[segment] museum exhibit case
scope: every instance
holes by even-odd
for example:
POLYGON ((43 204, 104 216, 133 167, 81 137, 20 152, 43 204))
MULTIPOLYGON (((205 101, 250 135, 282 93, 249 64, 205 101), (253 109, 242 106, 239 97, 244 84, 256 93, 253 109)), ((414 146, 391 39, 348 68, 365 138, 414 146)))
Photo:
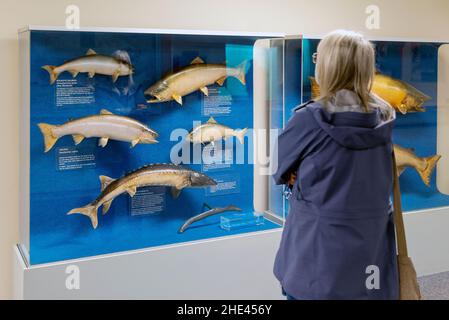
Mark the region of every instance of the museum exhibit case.
POLYGON ((170 31, 126 32, 100 31, 68 31, 45 28, 30 29, 20 33, 21 58, 24 98, 22 108, 22 144, 21 157, 23 165, 20 247, 29 264, 34 265, 138 249, 162 246, 273 229, 281 226, 284 214, 282 193, 270 191, 269 155, 258 159, 270 142, 273 146, 277 134, 270 134, 270 125, 281 130, 283 123, 284 99, 284 77, 296 77, 297 82, 288 94, 292 107, 300 102, 300 69, 291 70, 284 76, 284 60, 288 54, 290 65, 299 68, 301 40, 297 37, 195 33, 170 31))
MULTIPOLYGON (((404 212, 424 210, 449 206, 449 195, 448 146, 447 137, 449 130, 447 113, 448 105, 447 92, 448 85, 447 74, 448 66, 448 44, 437 42, 424 42, 407 40, 383 41, 373 40, 376 54, 376 73, 372 91, 396 109, 396 120, 393 135, 393 141, 399 169, 403 207, 404 212)), ((316 51, 320 39, 303 38, 303 102, 312 99, 319 94, 319 87, 314 78, 314 64, 311 57, 316 51)))

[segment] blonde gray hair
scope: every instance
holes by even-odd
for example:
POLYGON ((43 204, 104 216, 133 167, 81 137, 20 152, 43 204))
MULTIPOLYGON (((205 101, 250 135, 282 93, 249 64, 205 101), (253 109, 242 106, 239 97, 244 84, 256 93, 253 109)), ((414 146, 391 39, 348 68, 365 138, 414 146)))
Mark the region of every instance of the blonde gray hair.
POLYGON ((347 89, 355 92, 360 99, 363 108, 367 112, 370 98, 370 93, 375 72, 375 55, 373 45, 362 35, 353 31, 341 30, 337 30, 330 33, 323 38, 318 45, 315 75, 317 81, 320 87, 320 96, 317 100, 322 100, 326 102, 340 90, 347 89))

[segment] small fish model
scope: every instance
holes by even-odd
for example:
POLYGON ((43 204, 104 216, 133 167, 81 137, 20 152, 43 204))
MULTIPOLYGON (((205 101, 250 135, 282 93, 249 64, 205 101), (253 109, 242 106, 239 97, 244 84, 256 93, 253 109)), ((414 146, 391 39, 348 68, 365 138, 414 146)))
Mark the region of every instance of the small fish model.
POLYGON ((114 55, 110 56, 98 54, 93 50, 89 49, 85 56, 79 57, 68 61, 59 66, 44 65, 42 68, 48 72, 50 76, 50 84, 53 84, 61 73, 66 72, 70 72, 74 78, 80 73, 88 73, 89 78, 93 78, 96 74, 106 75, 111 76, 114 84, 120 76, 130 76, 133 74, 134 70, 127 53, 123 51, 117 51, 114 55))
MULTIPOLYGON (((426 102, 432 98, 403 81, 378 73, 374 77, 372 88, 372 92, 390 104, 395 109, 403 114, 411 112, 423 112, 426 110, 421 106, 426 102)), ((320 94, 319 86, 314 77, 309 77, 311 84, 312 97, 313 99, 317 98, 320 94)))
POLYGON ((213 117, 211 117, 206 123, 196 126, 191 132, 186 135, 186 141, 196 144, 197 143, 205 144, 210 143, 214 144, 214 142, 234 136, 238 139, 241 144, 244 144, 244 138, 247 132, 247 128, 240 130, 235 130, 228 127, 224 125, 217 123, 213 117))
POLYGON ((216 83, 222 86, 227 77, 233 77, 237 79, 245 86, 246 60, 234 69, 223 64, 206 64, 198 56, 190 65, 183 68, 179 71, 163 78, 145 90, 143 95, 154 97, 146 102, 151 103, 156 103, 174 100, 182 106, 182 97, 200 89, 207 97, 208 93, 207 86, 216 83))
POLYGON ((432 175, 434 169, 437 163, 441 157, 440 155, 435 155, 428 157, 419 157, 415 154, 413 149, 404 148, 398 145, 394 145, 394 149, 397 163, 398 173, 401 174, 408 167, 412 167, 417 171, 425 185, 429 187, 430 185, 430 179, 432 175))
POLYGON ((83 207, 72 209, 67 215, 76 214, 80 214, 90 217, 93 228, 96 229, 98 225, 97 211, 102 205, 102 213, 107 214, 113 200, 121 194, 126 192, 132 197, 136 194, 137 188, 147 186, 166 186, 171 187, 173 197, 177 198, 183 189, 189 187, 206 187, 218 184, 213 179, 202 173, 180 166, 172 164, 151 164, 136 170, 116 180, 106 176, 100 176, 101 188, 101 193, 94 201, 83 207))
POLYGON ((229 205, 229 206, 221 208, 222 207, 213 208, 189 219, 179 228, 178 233, 182 233, 192 224, 198 221, 214 215, 229 211, 242 211, 241 209, 235 206, 231 205, 229 205))
POLYGON ((45 147, 44 151, 47 152, 51 149, 59 138, 68 135, 72 135, 75 145, 80 143, 86 138, 95 137, 99 138, 98 146, 105 147, 110 139, 121 141, 130 142, 132 147, 139 143, 144 144, 148 144, 157 143, 158 133, 149 128, 141 122, 128 117, 115 115, 104 109, 97 115, 93 115, 73 120, 61 125, 54 125, 43 123, 38 124, 44 138, 45 147))

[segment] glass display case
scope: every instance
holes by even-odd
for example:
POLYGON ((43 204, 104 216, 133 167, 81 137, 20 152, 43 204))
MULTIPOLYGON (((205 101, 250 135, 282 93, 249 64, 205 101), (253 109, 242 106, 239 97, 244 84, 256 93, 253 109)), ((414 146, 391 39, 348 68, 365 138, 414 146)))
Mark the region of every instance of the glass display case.
POLYGON ((272 192, 268 156, 259 159, 258 155, 269 149, 275 136, 270 131, 283 127, 285 102, 293 107, 300 102, 301 38, 286 38, 280 35, 240 34, 168 31, 125 32, 101 31, 67 31, 44 28, 20 31, 22 80, 20 249, 30 265, 87 257, 136 249, 170 245, 279 228, 283 220, 284 204, 282 192, 272 192), (292 79, 292 87, 284 88, 285 78, 292 79))
MULTIPOLYGON (((391 104, 396 110, 397 117, 393 135, 393 140, 399 169, 403 207, 403 211, 414 211, 449 206, 449 175, 447 158, 449 149, 445 138, 449 133, 447 113, 448 106, 447 89, 448 82, 447 75, 449 56, 446 44, 434 42, 402 41, 373 41, 376 53, 376 74, 373 85, 373 92, 391 104)), ((307 101, 317 95, 317 85, 314 81, 315 66, 311 58, 316 51, 320 39, 305 38, 303 42, 303 101, 307 101)))

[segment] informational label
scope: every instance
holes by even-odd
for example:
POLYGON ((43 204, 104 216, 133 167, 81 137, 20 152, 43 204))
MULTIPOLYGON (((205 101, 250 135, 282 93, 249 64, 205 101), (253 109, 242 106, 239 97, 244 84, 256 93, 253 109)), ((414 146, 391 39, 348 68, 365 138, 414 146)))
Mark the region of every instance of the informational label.
POLYGON ((224 174, 222 175, 215 175, 211 177, 217 182, 217 185, 211 187, 206 189, 206 196, 215 196, 229 194, 240 193, 240 178, 238 174, 224 174))
POLYGON ((204 163, 203 161, 202 166, 202 171, 206 172, 211 171, 217 171, 229 169, 231 168, 233 160, 233 146, 225 148, 224 143, 220 142, 214 146, 211 144, 206 145, 203 150, 203 155, 205 155, 204 163))
POLYGON ((89 148, 67 147, 61 147, 57 149, 56 155, 57 169, 61 171, 65 170, 88 169, 95 168, 96 164, 96 157, 94 151, 96 149, 89 148))
POLYGON ((79 84, 78 80, 76 79, 58 79, 55 86, 56 88, 56 99, 55 103, 57 107, 61 107, 69 105, 80 105, 95 104, 95 87, 92 85, 83 85, 79 84))
POLYGON ((205 116, 228 115, 231 113, 232 103, 232 95, 228 93, 227 89, 224 87, 208 87, 208 96, 204 96, 203 100, 202 109, 202 115, 205 116))
POLYGON ((165 197, 166 193, 165 187, 143 187, 138 189, 135 195, 131 197, 129 203, 130 209, 129 211, 132 216, 145 215, 152 215, 159 214, 165 211, 165 197))

